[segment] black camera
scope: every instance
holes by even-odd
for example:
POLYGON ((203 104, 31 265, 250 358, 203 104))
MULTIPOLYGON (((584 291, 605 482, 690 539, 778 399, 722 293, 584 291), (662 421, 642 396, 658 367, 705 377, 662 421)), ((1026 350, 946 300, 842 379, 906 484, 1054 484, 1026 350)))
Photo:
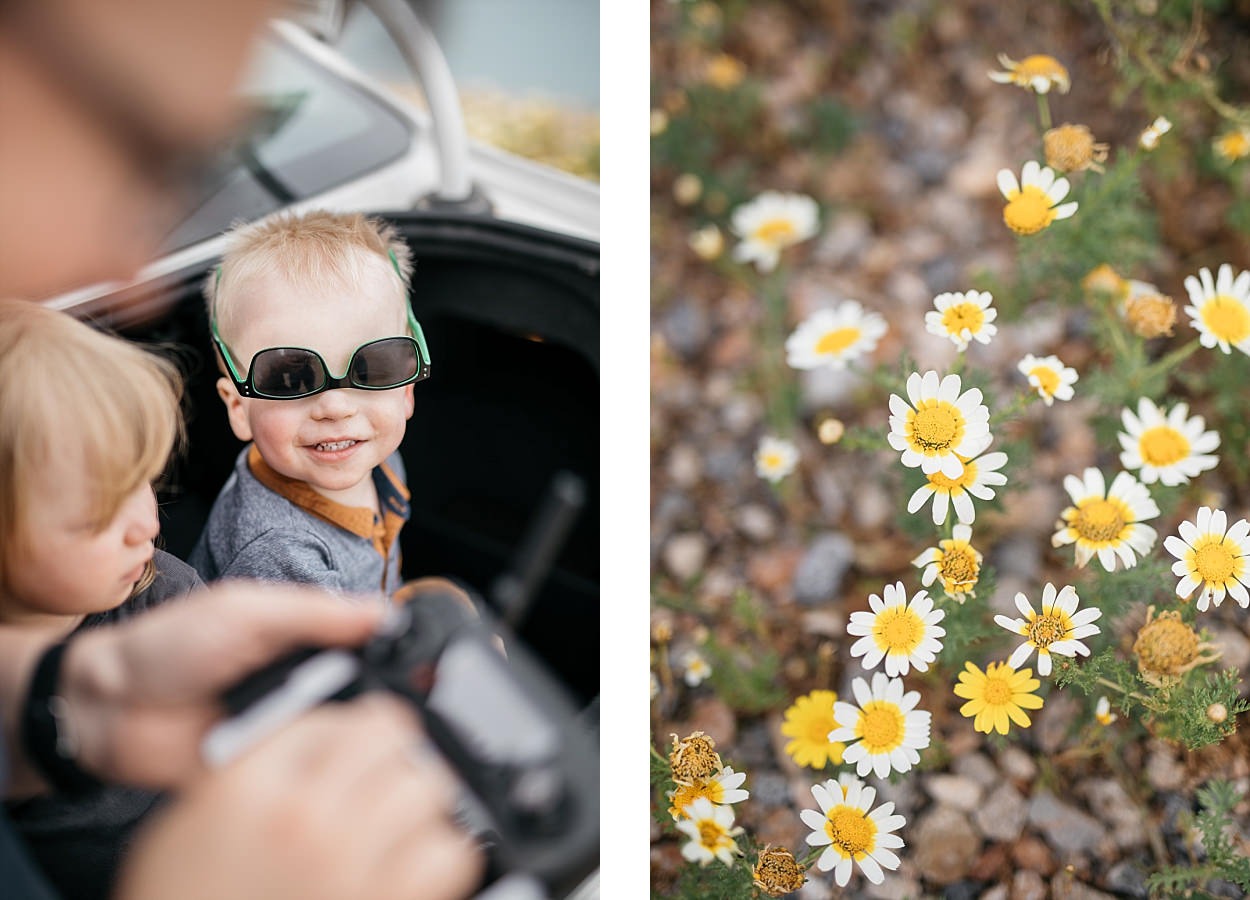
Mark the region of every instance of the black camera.
POLYGON ((561 685, 519 643, 506 637, 506 657, 495 636, 506 629, 484 607, 474 611, 453 590, 408 585, 396 592, 394 611, 379 634, 356 649, 304 648, 246 678, 223 696, 229 716, 207 736, 202 751, 209 764, 222 764, 278 726, 319 703, 348 699, 370 690, 387 690, 406 698, 419 710, 430 738, 462 779, 470 794, 462 810, 466 826, 485 843, 489 855, 488 877, 520 874, 539 881, 549 896, 564 897, 599 866, 599 757, 597 739, 580 719, 561 685))

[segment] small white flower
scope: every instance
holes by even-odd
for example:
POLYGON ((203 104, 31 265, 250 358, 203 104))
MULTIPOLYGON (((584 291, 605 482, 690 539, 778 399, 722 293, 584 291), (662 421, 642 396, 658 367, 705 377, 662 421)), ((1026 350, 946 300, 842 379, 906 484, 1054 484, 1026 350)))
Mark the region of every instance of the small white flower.
POLYGON ((925 317, 927 331, 936 335, 949 338, 961 353, 966 350, 971 340, 984 344, 988 344, 997 331, 994 321, 998 312, 990 305, 993 299, 991 293, 972 290, 960 293, 941 293, 934 298, 935 311, 926 312, 925 317))
POLYGON ((1140 147, 1149 151, 1155 149, 1161 137, 1172 129, 1172 123, 1165 117, 1159 116, 1141 134, 1139 140, 1140 147))
POLYGON ((761 440, 755 456, 756 471, 759 476, 775 483, 791 473, 796 467, 799 456, 798 448, 791 441, 765 435, 761 440))
POLYGON ((884 317, 867 311, 855 300, 846 300, 833 309, 818 310, 801 323, 785 342, 788 364, 793 368, 807 370, 825 367, 842 369, 851 361, 872 352, 881 336, 888 330, 884 317))
POLYGON ((731 229, 742 240, 733 251, 733 258, 740 262, 753 262, 759 271, 768 272, 776 268, 782 250, 812 237, 818 232, 819 208, 811 197, 799 194, 766 191, 748 203, 734 209, 731 220, 731 229))
POLYGON ((1067 178, 1058 177, 1051 168, 1040 165, 1037 161, 1029 160, 1023 166, 1019 183, 1011 169, 1003 169, 998 172, 997 181, 1000 191, 1007 202, 1003 212, 1004 223, 1016 234, 1029 235, 1041 231, 1057 220, 1065 219, 1074 215, 1078 208, 1078 202, 1061 203, 1071 189, 1067 178))
POLYGON ((1126 407, 1120 415, 1126 431, 1117 435, 1123 450, 1120 456, 1121 464, 1127 469, 1140 469, 1139 478, 1145 485, 1157 482, 1170 486, 1182 484, 1217 465, 1218 458, 1208 454, 1219 447, 1220 439, 1216 431, 1204 431, 1205 420, 1201 415, 1188 418, 1188 404, 1181 402, 1166 413, 1146 397, 1139 398, 1137 415, 1126 407))
POLYGON ((661 690, 661 684, 659 678, 653 670, 651 673, 651 690, 650 697, 652 701, 657 698, 661 690))
POLYGON ((982 393, 977 387, 962 393, 959 375, 950 374, 940 379, 936 371, 931 370, 922 375, 913 371, 906 383, 908 401, 892 393, 889 400, 891 432, 886 436, 890 446, 901 453, 902 465, 912 468, 920 467, 926 476, 939 471, 949 479, 958 479, 964 472, 963 460, 977 456, 993 441, 988 428, 989 411, 982 401, 982 393))
POLYGON ((872 670, 884 659, 886 673, 891 676, 906 674, 911 667, 925 672, 943 646, 939 639, 945 635, 945 629, 937 625, 945 616, 945 611, 935 609, 926 591, 920 590, 909 602, 902 581, 888 584, 883 589, 884 599, 874 593, 869 596, 870 611, 852 611, 847 629, 848 634, 861 637, 850 648, 851 657, 864 656, 863 666, 872 670))
POLYGON ((871 690, 865 679, 857 677, 852 682, 852 690, 859 707, 840 701, 835 702, 834 719, 840 725, 829 733, 828 740, 838 742, 850 742, 843 753, 843 762, 856 764, 856 774, 862 777, 873 771, 879 778, 885 778, 891 770, 905 772, 919 762, 919 750, 930 746, 931 713, 915 709, 921 696, 915 691, 905 692, 902 678, 889 678, 881 672, 873 674, 871 690))
POLYGON ((1109 699, 1105 696, 1101 696, 1097 702, 1095 710, 1095 718, 1102 726, 1108 726, 1118 719, 1118 715, 1111 711, 1109 699))
POLYGON ((1018 592, 1015 597, 1016 606, 1024 617, 1013 619, 1003 615, 995 615, 994 622, 1009 631, 1025 636, 1026 640, 1010 656, 1006 664, 1013 669, 1019 669, 1035 649, 1038 655, 1037 668, 1039 676, 1050 676, 1052 669, 1051 654, 1069 657, 1089 656, 1089 648, 1081 639, 1100 633, 1100 627, 1090 624, 1102 616, 1102 611, 1094 606, 1078 611, 1079 599, 1074 587, 1067 585, 1057 592, 1054 585, 1049 582, 1044 586, 1040 613, 1035 611, 1024 594, 1018 592))
POLYGON ((682 849, 682 855, 688 861, 697 862, 702 866, 716 859, 731 867, 739 850, 733 838, 742 833, 743 828, 734 826, 734 813, 730 806, 713 804, 705 797, 698 797, 687 808, 687 816, 676 823, 676 827, 691 839, 682 849))
POLYGON ((1160 511, 1145 487, 1127 472, 1118 473, 1108 491, 1101 471, 1088 467, 1080 478, 1070 474, 1064 478, 1064 485, 1074 504, 1064 510, 1051 544, 1056 547, 1075 543, 1075 560, 1078 567, 1084 567, 1095 554, 1107 572, 1115 571, 1117 555, 1126 569, 1136 565, 1135 553, 1144 556, 1153 547, 1157 534, 1153 528, 1141 523, 1159 515, 1160 511))
POLYGON ((1078 374, 1073 368, 1065 366, 1057 356, 1051 355, 1040 358, 1027 354, 1018 365, 1018 370, 1026 376, 1030 385, 1036 389, 1043 402, 1050 407, 1055 399, 1070 400, 1074 394, 1073 385, 1078 379, 1078 374))
POLYGON ((883 869, 897 870, 900 860, 893 851, 904 847, 903 839, 893 833, 907 823, 903 816, 894 814, 894 802, 887 802, 873 810, 872 805, 876 798, 876 789, 857 782, 846 787, 832 779, 812 787, 812 794, 820 810, 805 809, 800 812, 800 818, 813 832, 805 839, 810 846, 827 846, 815 864, 820 871, 834 870, 834 881, 843 888, 849 883, 855 862, 871 883, 880 884, 884 879, 883 869))
POLYGON ((1226 512, 1204 506, 1198 509, 1195 521, 1183 521, 1179 526, 1179 536, 1168 536, 1164 542, 1165 549, 1178 560, 1172 567, 1173 574, 1182 577, 1175 591, 1180 598, 1187 599, 1199 586, 1203 587, 1195 603, 1198 611, 1206 611, 1210 605, 1219 606, 1229 593, 1243 609, 1250 606, 1250 567, 1250 523, 1242 518, 1228 528, 1226 512))
POLYGON ((1183 281, 1192 305, 1184 307, 1199 335, 1200 343, 1207 348, 1218 347, 1227 355, 1233 346, 1244 353, 1250 354, 1250 271, 1241 271, 1234 279, 1232 267, 1228 264, 1221 264, 1217 277, 1213 279, 1210 270, 1205 267, 1199 270, 1199 277, 1187 276, 1183 281))
POLYGON ((987 501, 995 498, 993 487, 1004 485, 1007 481, 1006 476, 997 471, 1007 462, 1006 453, 992 452, 973 459, 960 458, 964 468, 963 473, 956 479, 949 479, 939 471, 926 476, 927 482, 915 491, 909 500, 907 510, 910 515, 915 513, 932 497, 932 516, 935 526, 945 523, 949 507, 953 505, 958 522, 968 524, 975 520, 975 510, 970 496, 987 501))
POLYGON ((689 687, 696 687, 711 675, 712 668, 702 655, 694 650, 688 650, 683 656, 682 661, 684 672, 684 680, 689 687))
POLYGON ((929 548, 913 561, 913 565, 922 568, 922 584, 927 587, 936 579, 940 579, 946 595, 961 603, 970 597, 975 597, 975 587, 979 577, 983 556, 971 544, 971 526, 964 524, 958 524, 953 527, 952 538, 940 540, 938 546, 929 548))

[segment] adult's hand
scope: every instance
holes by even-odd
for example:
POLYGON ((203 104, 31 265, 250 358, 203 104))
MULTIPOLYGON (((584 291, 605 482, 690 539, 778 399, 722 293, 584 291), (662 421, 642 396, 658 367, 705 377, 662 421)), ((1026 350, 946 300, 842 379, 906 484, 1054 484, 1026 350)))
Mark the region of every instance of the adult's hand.
MULTIPOLYGON (((300 645, 348 646, 360 644, 374 632, 384 611, 380 604, 351 604, 304 587, 243 582, 224 582, 124 623, 76 636, 65 653, 58 692, 68 703, 70 729, 78 743, 77 763, 102 779, 155 788, 174 787, 203 770, 198 747, 207 730, 222 714, 217 700, 222 691, 250 672, 300 645)), ((16 739, 16 714, 36 658, 56 635, 32 636, 30 629, 0 629, 0 659, 6 667, 4 709, 11 764, 10 796, 37 790, 39 784, 16 739)))
POLYGON ((448 900, 466 896, 479 880, 483 863, 469 838, 449 824, 453 779, 436 753, 414 753, 415 724, 409 710, 391 697, 369 696, 349 703, 320 707, 262 741, 222 769, 193 776, 172 806, 148 824, 133 848, 115 895, 121 900, 194 900, 227 897, 237 900, 348 900, 353 897, 391 900, 448 900))

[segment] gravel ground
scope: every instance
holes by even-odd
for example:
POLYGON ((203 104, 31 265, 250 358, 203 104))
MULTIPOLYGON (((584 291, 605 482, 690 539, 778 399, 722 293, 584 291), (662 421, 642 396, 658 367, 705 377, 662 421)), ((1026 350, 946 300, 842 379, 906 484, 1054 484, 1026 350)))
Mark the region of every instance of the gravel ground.
MULTIPOLYGON (((875 352, 877 362, 909 354, 921 369, 949 367, 955 349, 916 326, 938 292, 966 289, 974 272, 1011 277, 1016 243, 1002 223, 995 173, 1036 155, 1035 107, 1026 92, 989 81, 996 54, 1052 53, 1072 72, 1073 92, 1055 100, 1056 121, 1082 122, 1115 147, 1132 143, 1151 118, 1138 93, 1118 100, 1103 27, 1086 4, 813 2, 732 4, 720 47, 678 38, 679 3, 653 2, 653 108, 671 107, 717 51, 731 52, 762 85, 766 123, 738 157, 751 189, 799 190, 818 199, 824 210, 820 235, 786 255, 788 326, 844 297, 885 315, 892 327, 875 352), (777 137, 808 103, 833 96, 856 118, 854 136, 835 153, 821 155, 777 137)), ((653 741, 663 751, 669 734, 702 730, 715 738, 725 762, 747 772, 751 797, 737 806, 738 818, 759 840, 801 851, 806 831, 795 810, 813 806, 809 786, 823 777, 796 766, 782 750, 781 713, 795 697, 821 686, 845 696, 860 667, 847 653, 846 622, 888 581, 920 587, 910 561, 926 547, 901 531, 898 454, 822 445, 810 425, 824 414, 884 434, 887 392, 848 372, 793 373, 801 388, 800 468, 776 490, 754 473, 753 452, 767 429, 765 404, 753 376, 764 312, 760 300, 723 260, 711 266, 690 252, 686 237, 706 219, 728 220, 711 193, 690 204, 673 192, 681 171, 659 164, 652 169, 652 487, 653 633, 672 631, 672 657, 709 635, 751 658, 772 650, 781 660, 775 685, 785 697, 776 707, 753 712, 727 701, 708 683, 689 689, 677 679, 652 703, 653 741), (744 595, 759 618, 743 620, 744 595)), ((1092 724, 1080 692, 1051 691, 1032 728, 991 741, 958 714, 949 678, 907 678, 933 716, 933 746, 916 770, 892 784, 868 780, 908 818, 901 867, 876 888, 857 876, 845 891, 816 871, 797 897, 1144 898, 1147 872, 1202 855, 1189 825, 1196 787, 1216 774, 1250 788, 1250 744, 1243 733, 1194 753, 1152 737, 1137 723, 1092 724)), ((1095 408, 1078 389, 1075 401, 1028 409, 1010 436, 1032 446, 1030 485, 1004 495, 1002 509, 976 516, 978 544, 997 571, 996 590, 975 600, 1007 613, 1016 590, 1035 596, 1042 581, 1071 582, 1071 551, 1052 550, 1049 538, 1066 499, 1061 477, 1090 465, 1114 468, 1118 447, 1100 445, 1088 421, 1095 408)), ((1215 261, 1250 268, 1250 239, 1224 224, 1227 197, 1206 180, 1181 172, 1168 182, 1146 181, 1150 201, 1160 212, 1161 246, 1148 271, 1132 273, 1183 299, 1183 276, 1215 261)), ((1082 311, 1039 302, 1024 321, 1004 325, 988 347, 974 345, 967 360, 1006 386, 1024 353, 1055 353, 1079 370, 1095 362, 1082 311)), ((1250 664, 1250 617, 1229 602, 1207 619, 1228 667, 1250 664)), ((683 865, 679 841, 652 826, 652 890, 664 897, 683 865)), ((1250 497, 1216 470, 1202 484, 1236 518, 1250 515, 1250 497)), ((1206 889, 1215 896, 1243 896, 1235 886, 1212 882, 1206 889)), ((1242 841, 1250 835, 1250 805, 1238 807, 1242 841)), ((734 150, 717 159, 720 173, 734 170, 734 150)), ((1240 78, 1231 93, 1245 101, 1250 78, 1240 78)), ((1244 12, 1223 22, 1245 28, 1244 12)), ((1161 539, 1176 522, 1157 523, 1161 539)))

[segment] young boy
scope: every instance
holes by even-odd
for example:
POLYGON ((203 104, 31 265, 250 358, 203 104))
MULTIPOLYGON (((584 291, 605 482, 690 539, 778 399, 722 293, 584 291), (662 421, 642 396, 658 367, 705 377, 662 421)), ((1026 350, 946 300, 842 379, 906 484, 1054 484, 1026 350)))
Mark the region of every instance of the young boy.
POLYGON ((346 594, 392 592, 401 585, 398 533, 410 513, 403 466, 397 451, 413 411, 413 384, 429 376, 429 356, 406 293, 412 269, 411 253, 389 224, 359 215, 319 211, 301 216, 282 216, 235 230, 220 268, 207 279, 205 289, 213 337, 223 374, 216 385, 236 437, 248 443, 217 499, 190 561, 205 581, 234 576, 314 584, 346 594))
MULTIPOLYGON (((41 634, 53 642, 82 629, 105 627, 191 591, 200 583, 191 567, 153 547, 160 527, 153 487, 181 433, 181 380, 172 365, 132 344, 97 331, 67 315, 29 303, 0 301, 0 625, 41 634)), ((118 787, 97 787, 73 796, 51 794, 9 799, 5 810, 62 898, 106 898, 134 827, 158 799, 154 793, 118 787)))

